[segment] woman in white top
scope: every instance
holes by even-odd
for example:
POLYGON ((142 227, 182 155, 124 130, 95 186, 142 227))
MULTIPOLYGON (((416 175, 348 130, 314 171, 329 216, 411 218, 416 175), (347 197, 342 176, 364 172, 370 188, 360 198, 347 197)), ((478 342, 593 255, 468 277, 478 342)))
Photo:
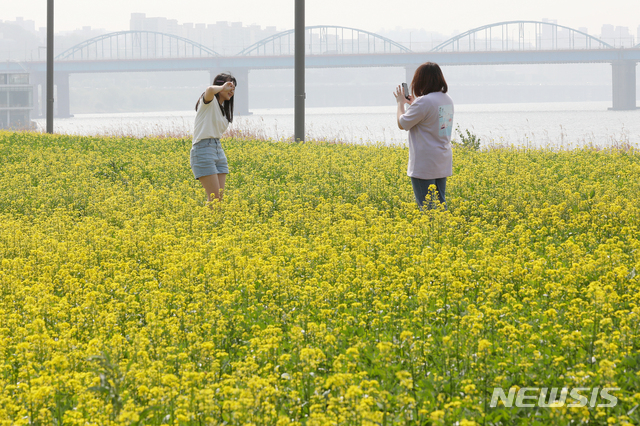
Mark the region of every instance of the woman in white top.
POLYGON ((190 163, 195 179, 199 179, 207 194, 207 201, 211 202, 215 199, 221 200, 227 175, 229 171, 226 156, 220 142, 222 135, 233 120, 233 98, 237 80, 229 74, 222 73, 215 77, 212 85, 208 87, 198 100, 195 107, 196 111, 194 134, 190 156, 190 163))
POLYGON ((415 72, 411 85, 412 94, 408 94, 408 100, 399 85, 394 94, 397 101, 397 122, 400 129, 409 130, 409 157, 407 174, 411 179, 413 189, 417 204, 422 209, 426 198, 428 202, 426 207, 430 209, 437 206, 436 199, 444 205, 447 177, 452 176, 452 158, 451 139, 452 123, 454 110, 451 98, 447 95, 448 87, 440 67, 435 63, 428 62, 419 66, 415 72), (431 185, 435 185, 437 192, 430 191, 431 185))

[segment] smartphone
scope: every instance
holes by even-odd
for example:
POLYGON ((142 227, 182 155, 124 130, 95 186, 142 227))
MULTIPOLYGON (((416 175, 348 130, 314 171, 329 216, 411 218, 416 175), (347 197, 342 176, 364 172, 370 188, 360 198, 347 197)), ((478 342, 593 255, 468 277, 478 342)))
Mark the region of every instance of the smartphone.
POLYGON ((403 92, 406 99, 409 100, 410 93, 409 90, 408 85, 406 83, 402 83, 403 92))

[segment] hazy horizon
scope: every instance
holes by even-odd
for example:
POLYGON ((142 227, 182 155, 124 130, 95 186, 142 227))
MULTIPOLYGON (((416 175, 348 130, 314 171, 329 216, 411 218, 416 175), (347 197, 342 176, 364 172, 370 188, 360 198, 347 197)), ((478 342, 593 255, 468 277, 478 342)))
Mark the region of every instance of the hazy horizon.
MULTIPOLYGON (((474 0, 452 0, 438 8, 417 0, 406 0, 394 13, 382 8, 372 10, 372 2, 361 0, 344 1, 327 0, 323 1, 306 1, 306 25, 335 25, 356 28, 374 32, 399 28, 431 31, 447 34, 466 31, 483 25, 505 21, 554 19, 558 24, 576 29, 587 28, 590 34, 599 34, 603 24, 628 27, 632 36, 637 36, 640 16, 631 12, 637 8, 637 0, 610 0, 604 9, 601 1, 588 0, 559 2, 555 0, 542 0, 526 4, 517 4, 504 0, 489 0, 481 3, 474 0), (421 21, 414 18, 420 15, 425 16, 421 21), (459 11, 454 17, 452 11, 459 11)), ((54 31, 72 31, 86 26, 113 31, 128 30, 131 13, 144 13, 149 17, 163 17, 176 20, 180 23, 201 23, 212 24, 219 21, 241 22, 245 25, 274 26, 280 31, 293 28, 294 1, 274 0, 258 8, 255 0, 239 0, 217 7, 220 11, 207 12, 208 2, 201 0, 192 0, 189 8, 176 4, 145 0, 114 0, 99 3, 75 0, 56 0, 55 5, 54 31)), ((36 29, 46 26, 47 0, 5 3, 0 14, 0 21, 13 21, 18 17, 35 22, 36 29)))

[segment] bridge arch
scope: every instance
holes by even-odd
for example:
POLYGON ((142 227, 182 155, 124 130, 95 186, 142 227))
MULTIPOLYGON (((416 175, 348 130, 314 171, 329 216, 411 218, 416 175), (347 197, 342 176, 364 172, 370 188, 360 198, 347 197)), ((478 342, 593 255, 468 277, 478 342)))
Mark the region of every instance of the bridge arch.
POLYGON ((485 51, 516 50, 550 50, 573 49, 614 48, 611 45, 582 31, 550 22, 530 21, 504 21, 475 28, 458 35, 447 40, 432 49, 432 51, 485 51), (513 33, 517 31, 517 36, 510 37, 510 29, 513 33))
MULTIPOLYGON (((410 49, 392 40, 374 33, 354 28, 338 26, 319 25, 305 27, 305 49, 307 55, 325 54, 390 53, 411 52, 410 49)), ((239 56, 269 56, 294 55, 294 30, 288 30, 270 36, 251 45, 237 54, 239 56)))
POLYGON ((162 58, 205 57, 220 56, 217 52, 203 45, 182 37, 154 31, 121 31, 101 35, 84 41, 70 48, 56 56, 55 60, 90 60, 113 59, 139 59, 162 58))

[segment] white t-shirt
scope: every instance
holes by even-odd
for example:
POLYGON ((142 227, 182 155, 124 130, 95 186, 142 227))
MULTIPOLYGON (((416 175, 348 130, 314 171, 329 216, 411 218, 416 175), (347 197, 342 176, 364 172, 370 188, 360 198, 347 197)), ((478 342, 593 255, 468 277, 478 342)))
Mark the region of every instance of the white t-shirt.
POLYGON ((399 119, 400 124, 404 129, 409 131, 409 158, 407 172, 408 176, 421 179, 435 179, 452 176, 452 160, 451 137, 454 108, 452 100, 446 93, 438 92, 433 92, 426 95, 416 98, 399 119))
POLYGON ((198 102, 198 108, 196 114, 194 128, 194 135, 192 145, 203 139, 212 138, 221 138, 228 127, 229 123, 227 119, 222 112, 220 105, 216 96, 210 103, 205 103, 202 95, 198 102))

